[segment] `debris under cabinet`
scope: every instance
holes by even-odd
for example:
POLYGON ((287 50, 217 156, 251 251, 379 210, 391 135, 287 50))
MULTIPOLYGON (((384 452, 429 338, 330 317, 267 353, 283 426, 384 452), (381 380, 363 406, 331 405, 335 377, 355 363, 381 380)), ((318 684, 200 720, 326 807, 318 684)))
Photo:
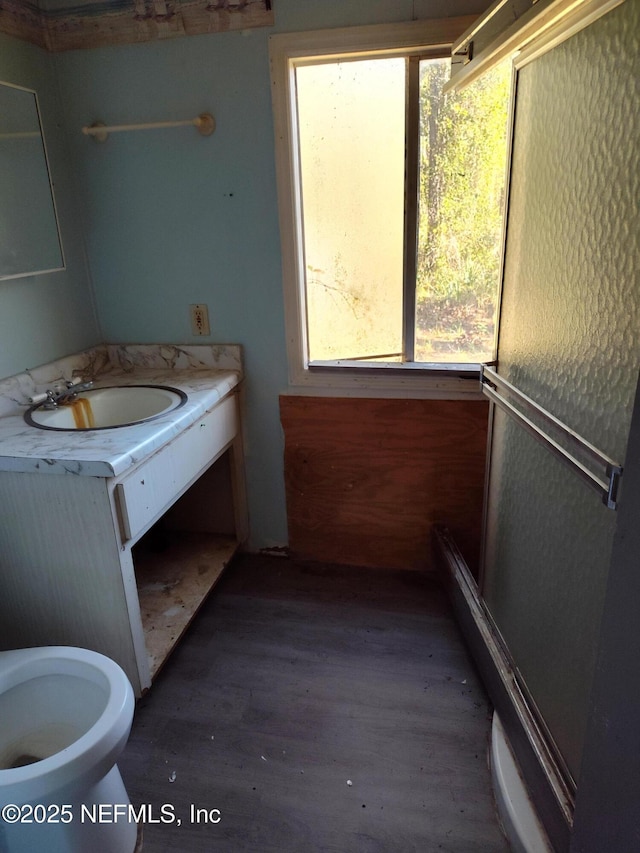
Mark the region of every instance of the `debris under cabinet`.
POLYGON ((163 663, 186 629, 237 549, 238 541, 233 532, 234 524, 230 502, 218 502, 213 496, 220 493, 216 481, 226 474, 224 460, 218 460, 134 546, 133 551, 137 590, 151 675, 154 679, 163 663))

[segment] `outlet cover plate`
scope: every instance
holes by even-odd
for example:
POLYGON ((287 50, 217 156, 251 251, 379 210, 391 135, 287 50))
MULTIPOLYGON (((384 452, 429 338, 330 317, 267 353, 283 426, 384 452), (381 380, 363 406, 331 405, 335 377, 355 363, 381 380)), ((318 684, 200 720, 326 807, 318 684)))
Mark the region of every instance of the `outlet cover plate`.
POLYGON ((190 313, 192 334, 195 336, 208 336, 210 333, 210 329, 208 311, 207 305, 202 303, 189 305, 190 313))

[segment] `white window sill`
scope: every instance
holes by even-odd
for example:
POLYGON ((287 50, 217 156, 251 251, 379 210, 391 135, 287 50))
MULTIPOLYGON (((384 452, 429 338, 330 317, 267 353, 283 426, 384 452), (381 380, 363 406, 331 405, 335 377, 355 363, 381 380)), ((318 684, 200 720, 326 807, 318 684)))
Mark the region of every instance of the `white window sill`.
POLYGON ((482 399, 479 364, 439 364, 435 365, 363 362, 337 362, 317 362, 291 376, 289 386, 283 393, 289 395, 353 397, 410 398, 421 399, 482 399))

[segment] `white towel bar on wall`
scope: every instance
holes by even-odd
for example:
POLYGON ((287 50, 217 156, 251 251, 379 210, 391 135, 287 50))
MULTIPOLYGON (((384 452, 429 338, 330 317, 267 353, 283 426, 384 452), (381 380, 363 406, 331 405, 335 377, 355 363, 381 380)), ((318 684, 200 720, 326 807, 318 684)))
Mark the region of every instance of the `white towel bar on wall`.
POLYGON ((100 122, 96 122, 90 126, 82 126, 82 133, 93 137, 96 141, 105 142, 109 134, 115 132, 171 128, 185 126, 195 126, 199 133, 204 136, 212 135, 216 127, 215 119, 212 114, 205 112, 193 119, 178 121, 172 121, 108 126, 100 122))

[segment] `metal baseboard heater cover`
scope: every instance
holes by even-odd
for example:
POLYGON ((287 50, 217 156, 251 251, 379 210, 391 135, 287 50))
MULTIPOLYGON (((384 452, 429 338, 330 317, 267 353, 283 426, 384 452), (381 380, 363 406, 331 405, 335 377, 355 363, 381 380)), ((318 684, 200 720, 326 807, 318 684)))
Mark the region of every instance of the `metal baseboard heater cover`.
POLYGON ((592 488, 601 495, 603 503, 610 509, 616 510, 619 484, 623 471, 623 467, 594 446, 502 377, 493 368, 482 364, 481 379, 483 394, 504 411, 537 440, 579 476, 592 488), (544 425, 555 431, 558 441, 532 420, 528 415, 538 418, 544 425), (514 402, 522 408, 517 408, 514 402))

